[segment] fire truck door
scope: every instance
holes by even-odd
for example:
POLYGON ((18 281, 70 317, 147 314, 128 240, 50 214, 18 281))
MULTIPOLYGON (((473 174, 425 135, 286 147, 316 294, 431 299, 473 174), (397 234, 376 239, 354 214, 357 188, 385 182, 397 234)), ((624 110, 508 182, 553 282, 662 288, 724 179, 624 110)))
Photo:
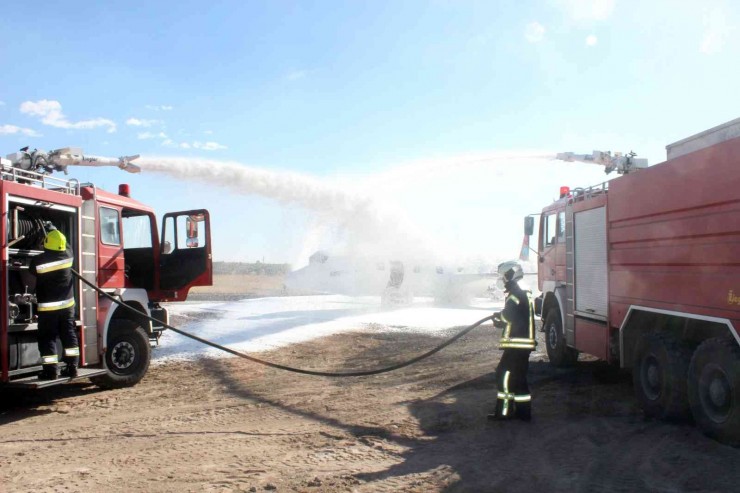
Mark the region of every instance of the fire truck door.
POLYGON ((208 210, 200 209, 165 214, 163 221, 160 249, 160 290, 178 290, 195 286, 212 285, 212 270, 210 226, 208 210))

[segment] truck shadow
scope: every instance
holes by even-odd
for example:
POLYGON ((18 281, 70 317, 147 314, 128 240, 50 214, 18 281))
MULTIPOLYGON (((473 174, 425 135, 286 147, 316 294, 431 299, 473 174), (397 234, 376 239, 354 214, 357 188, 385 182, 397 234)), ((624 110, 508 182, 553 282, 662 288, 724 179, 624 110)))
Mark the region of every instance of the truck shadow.
MULTIPOLYGON (((734 489, 740 476, 735 464, 740 457, 740 451, 709 440, 689 424, 646 420, 636 404, 629 375, 599 361, 582 361, 572 369, 554 369, 545 361, 533 361, 530 366, 530 381, 533 397, 533 421, 488 422, 486 415, 495 405, 495 381, 493 371, 453 385, 430 397, 403 402, 411 418, 409 429, 400 430, 379 413, 372 426, 358 425, 350 409, 332 410, 273 392, 262 384, 253 390, 234 365, 223 360, 203 359, 201 363, 208 374, 232 395, 269 405, 283 412, 321 423, 354 436, 361 442, 371 436, 401 448, 390 466, 371 472, 357 472, 352 475, 370 488, 405 491, 485 492, 510 491, 633 491, 661 489, 667 491, 705 490, 721 491, 734 489)), ((390 374, 387 380, 342 380, 332 389, 357 385, 368 391, 368 402, 363 407, 374 406, 372 394, 394 385, 430 388, 421 375, 440 366, 440 360, 431 357, 427 362, 390 374)), ((358 351, 335 366, 353 368, 363 360, 358 351)), ((461 357, 452 347, 442 365, 455 364, 461 357)))
POLYGON ((532 362, 530 368, 530 382, 533 398, 533 420, 529 423, 516 420, 488 422, 486 415, 495 404, 495 382, 493 372, 456 385, 430 398, 409 403, 409 410, 427 437, 435 437, 434 441, 411 447, 395 465, 381 471, 355 475, 358 479, 373 482, 404 476, 434 476, 446 478, 444 492, 617 491, 684 491, 698 489, 716 491, 734 488, 740 475, 732 465, 740 458, 740 451, 721 445, 703 436, 688 423, 669 423, 646 420, 636 405, 629 375, 615 370, 603 362, 579 362, 575 368, 564 370, 552 369, 547 362, 532 362))
POLYGON ((54 386, 39 390, 7 388, 0 390, 0 426, 30 418, 56 412, 51 406, 65 399, 83 396, 104 391, 86 380, 54 386))

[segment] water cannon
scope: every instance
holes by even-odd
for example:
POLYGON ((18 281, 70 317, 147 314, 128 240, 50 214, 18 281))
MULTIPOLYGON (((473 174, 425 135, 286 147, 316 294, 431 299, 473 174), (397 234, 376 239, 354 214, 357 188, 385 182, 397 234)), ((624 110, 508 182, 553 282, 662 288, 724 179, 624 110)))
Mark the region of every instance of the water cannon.
POLYGON ((48 152, 36 149, 30 152, 27 147, 7 156, 13 167, 26 171, 31 171, 42 174, 50 174, 55 171, 62 171, 67 175, 67 167, 71 165, 80 166, 116 166, 125 171, 132 173, 139 173, 142 168, 130 162, 140 157, 139 155, 125 156, 114 158, 103 157, 83 154, 82 149, 69 147, 54 150, 48 152))
POLYGON ((568 162, 581 162, 598 164, 604 166, 606 174, 616 170, 618 174, 627 174, 638 169, 642 169, 648 167, 648 160, 643 158, 636 158, 636 153, 632 152, 625 154, 617 152, 613 154, 609 151, 605 152, 596 150, 589 154, 576 154, 571 152, 557 153, 556 159, 568 162))

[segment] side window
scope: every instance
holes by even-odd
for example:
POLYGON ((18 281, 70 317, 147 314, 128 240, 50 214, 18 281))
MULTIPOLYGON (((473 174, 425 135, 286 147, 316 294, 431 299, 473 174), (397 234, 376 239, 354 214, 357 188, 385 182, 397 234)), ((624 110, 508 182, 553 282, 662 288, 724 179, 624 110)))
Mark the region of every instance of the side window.
POLYGON ((565 213, 566 212, 562 211, 558 213, 558 243, 562 243, 565 242, 565 213))
POLYGON ((545 246, 550 246, 554 244, 557 238, 556 219, 556 214, 550 214, 545 217, 544 231, 545 235, 545 246))
POLYGON ((174 250, 175 244, 174 245, 175 237, 175 221, 173 217, 166 217, 163 227, 163 235, 162 250, 162 254, 170 254, 174 250))
POLYGON ((128 249, 133 248, 152 248, 152 241, 151 220, 148 215, 141 215, 137 216, 123 217, 123 231, 124 247, 128 249))
POLYGON ((108 245, 112 245, 121 246, 121 240, 119 218, 119 212, 115 209, 104 207, 100 207, 99 211, 100 225, 100 234, 101 242, 108 245))
POLYGON ((176 249, 185 250, 183 249, 201 248, 206 246, 206 228, 198 226, 205 221, 204 215, 177 215, 176 220, 171 216, 166 217, 163 229, 163 235, 162 254, 168 254, 176 249))

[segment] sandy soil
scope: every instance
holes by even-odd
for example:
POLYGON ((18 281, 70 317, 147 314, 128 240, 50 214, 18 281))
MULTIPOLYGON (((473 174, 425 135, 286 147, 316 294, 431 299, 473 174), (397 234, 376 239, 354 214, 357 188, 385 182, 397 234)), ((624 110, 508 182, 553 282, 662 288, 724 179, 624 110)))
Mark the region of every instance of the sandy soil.
MULTIPOLYGON (((573 370, 553 370, 542 356, 533 356, 530 377, 534 398, 534 422, 488 423, 485 417, 496 399, 493 373, 499 354, 493 329, 481 328, 422 363, 375 377, 333 379, 303 376, 263 367, 240 359, 205 359, 192 363, 173 363, 152 368, 144 380, 132 388, 104 392, 82 382, 34 393, 4 392, 0 395, 0 492, 196 492, 259 491, 336 492, 658 491, 732 491, 740 484, 740 451, 707 439, 690 424, 646 421, 635 406, 629 378, 597 362, 582 362, 573 370)), ((420 334, 374 331, 337 335, 260 354, 273 361, 314 369, 372 368, 403 360, 438 344, 443 339, 420 334)))
POLYGON ((192 288, 188 295, 188 300, 193 301, 207 300, 212 301, 226 301, 257 297, 296 295, 302 295, 310 293, 287 289, 284 285, 284 276, 280 275, 271 276, 265 275, 247 275, 213 274, 213 285, 192 288))

